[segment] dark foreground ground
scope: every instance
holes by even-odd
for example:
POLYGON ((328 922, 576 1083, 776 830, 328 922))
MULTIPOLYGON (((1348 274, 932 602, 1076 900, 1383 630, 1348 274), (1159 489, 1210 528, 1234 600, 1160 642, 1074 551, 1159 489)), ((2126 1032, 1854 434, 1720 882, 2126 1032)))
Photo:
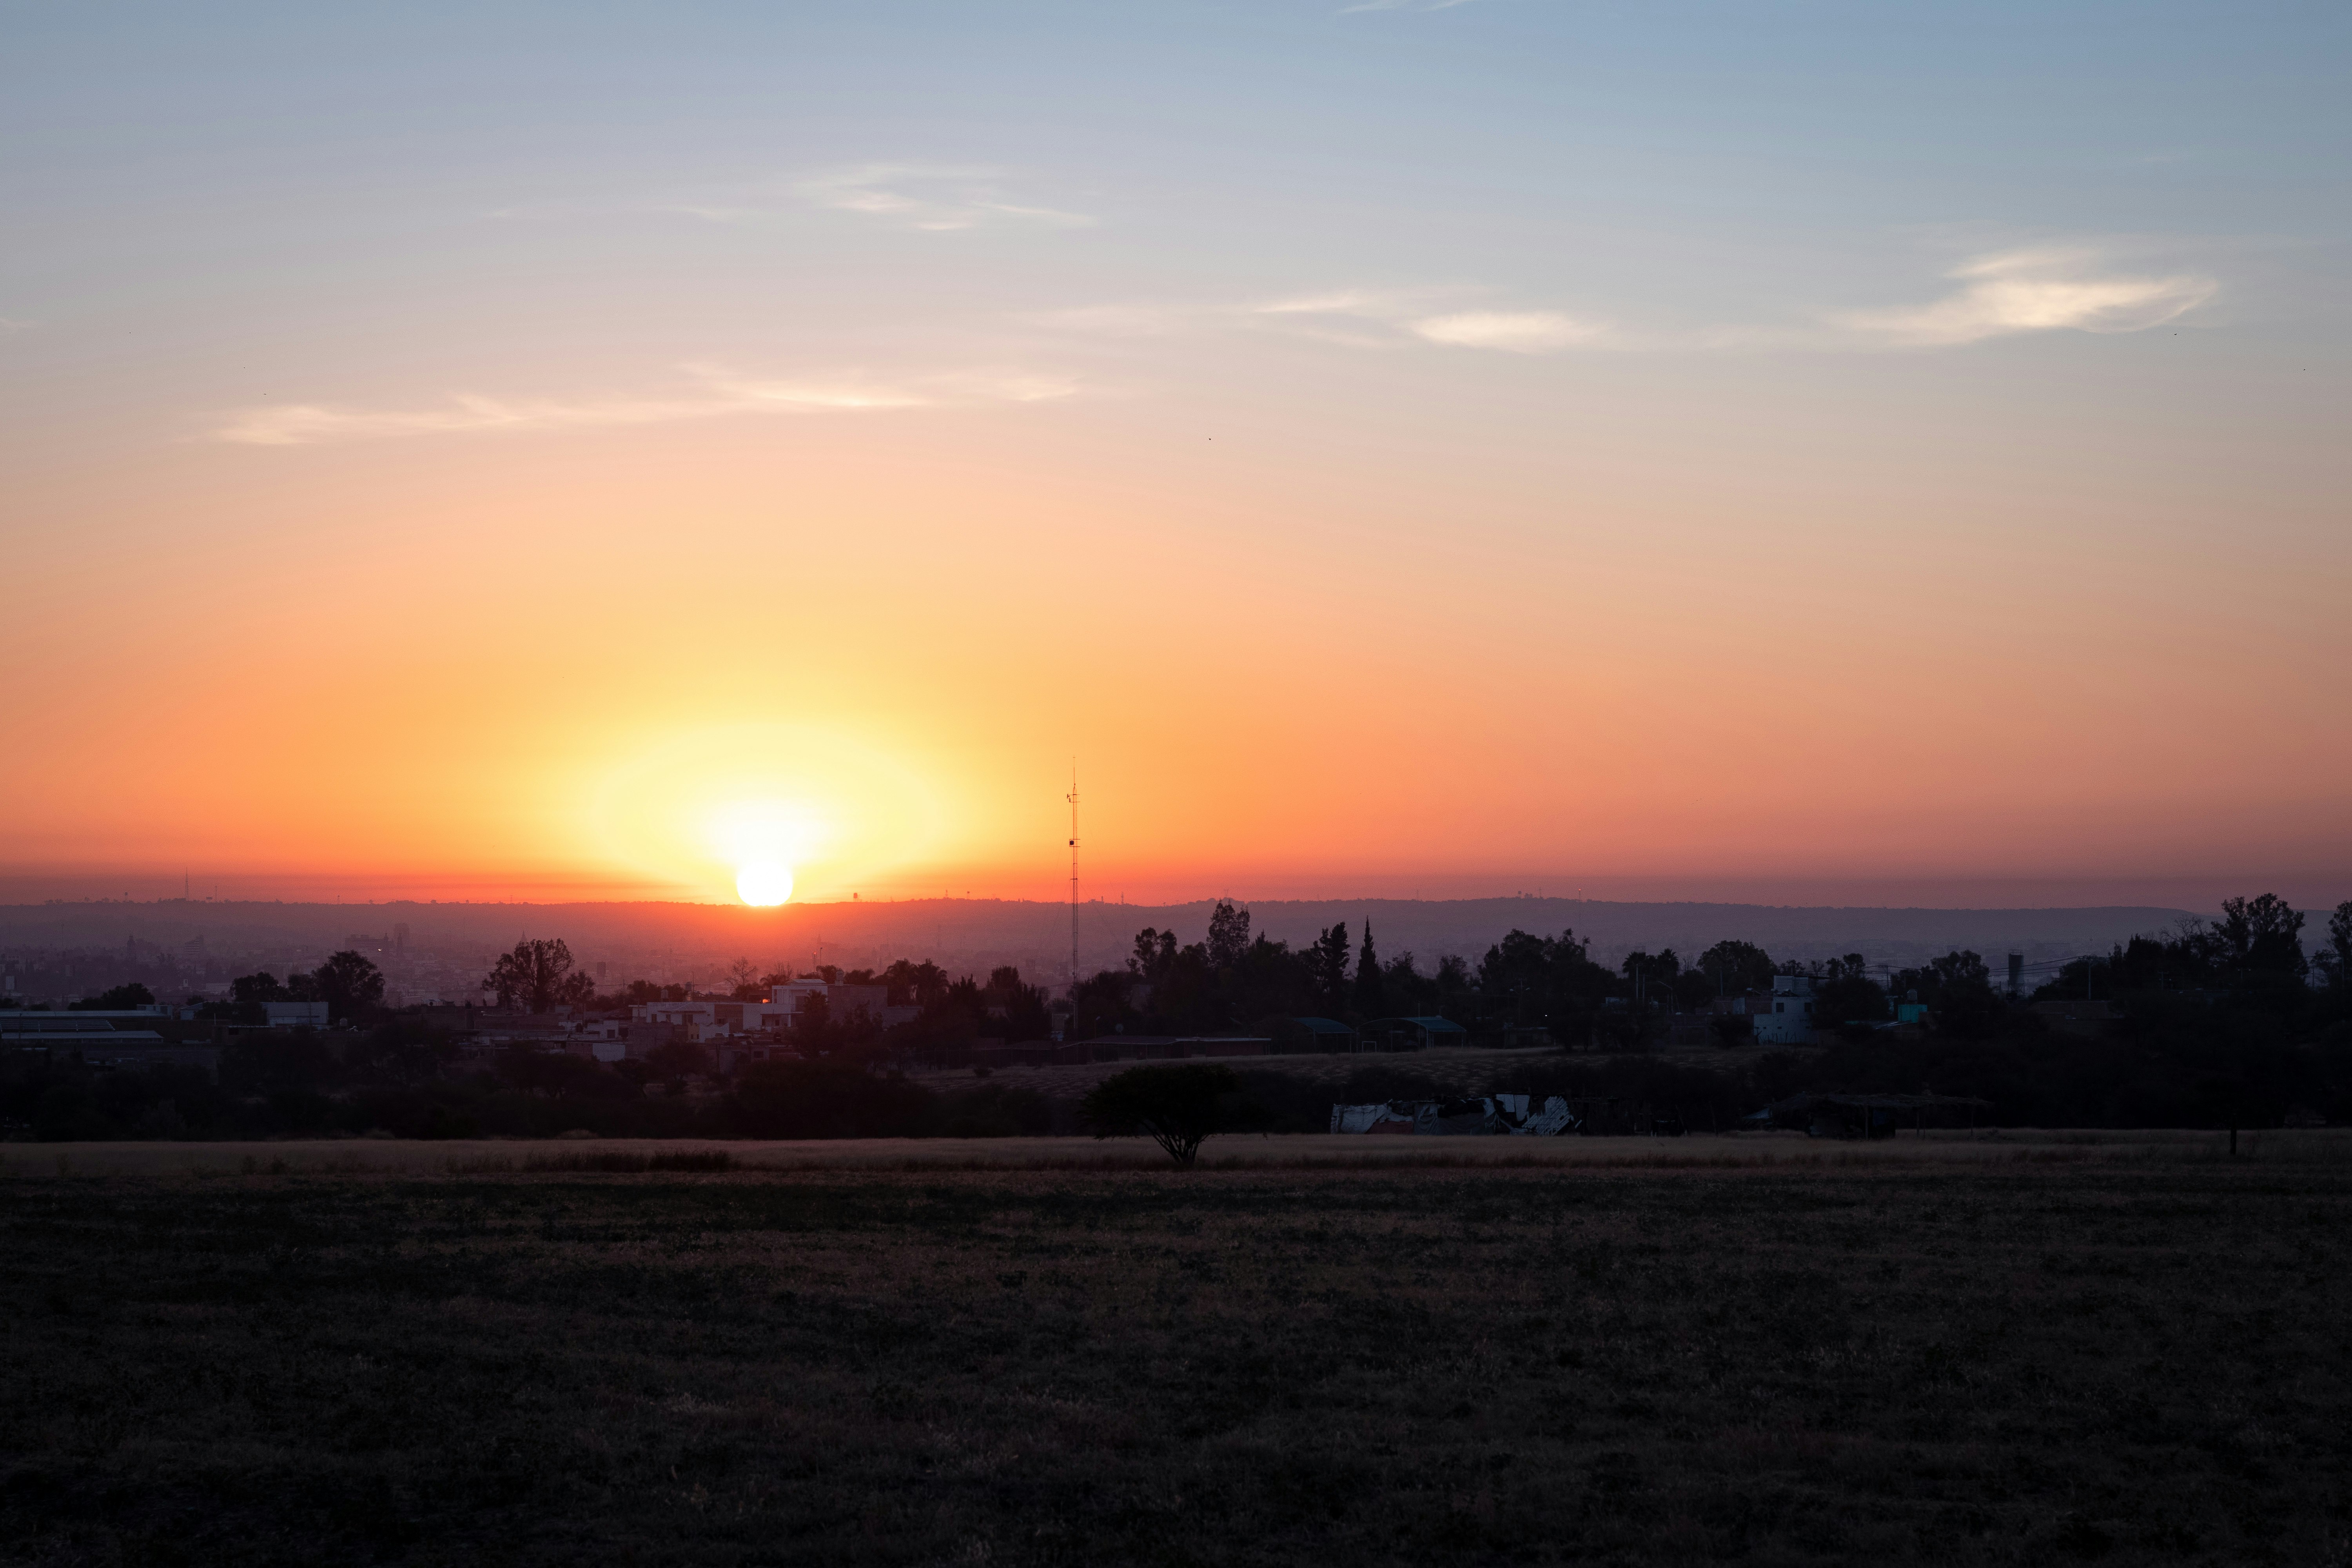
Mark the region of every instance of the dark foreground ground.
POLYGON ((10 1562, 1095 1563, 1948 1561, 2352 1563, 2352 1165, 2338 1157, 2228 1163, 2181 1154, 1765 1168, 1611 1168, 426 1174, 0 1175, 7 1418, 0 1426, 0 1556, 10 1562))

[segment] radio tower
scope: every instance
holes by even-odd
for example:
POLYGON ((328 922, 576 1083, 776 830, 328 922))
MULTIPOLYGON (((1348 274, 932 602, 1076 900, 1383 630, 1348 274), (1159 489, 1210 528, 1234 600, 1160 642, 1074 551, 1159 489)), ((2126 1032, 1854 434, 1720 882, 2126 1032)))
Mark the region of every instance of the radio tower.
POLYGON ((1066 797, 1072 808, 1070 837, 1068 841, 1071 856, 1070 889, 1069 895, 1071 942, 1070 966, 1070 986, 1073 998, 1079 980, 1078 934, 1079 931, 1078 885, 1078 795, 1076 771, 1074 758, 1072 788, 1066 797))

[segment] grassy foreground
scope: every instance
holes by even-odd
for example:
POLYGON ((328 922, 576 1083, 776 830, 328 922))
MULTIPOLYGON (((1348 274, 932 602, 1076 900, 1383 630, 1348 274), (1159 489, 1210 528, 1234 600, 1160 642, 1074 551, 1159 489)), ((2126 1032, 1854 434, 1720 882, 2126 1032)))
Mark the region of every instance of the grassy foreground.
POLYGON ((1160 1563, 1946 1561, 2352 1563, 2352 1163, 2176 1160, 1911 1162, 1776 1166, 857 1171, 65 1175, 11 1160, 0 1189, 9 1326, 0 1458, 0 1560, 28 1563, 359 1562, 1160 1563))

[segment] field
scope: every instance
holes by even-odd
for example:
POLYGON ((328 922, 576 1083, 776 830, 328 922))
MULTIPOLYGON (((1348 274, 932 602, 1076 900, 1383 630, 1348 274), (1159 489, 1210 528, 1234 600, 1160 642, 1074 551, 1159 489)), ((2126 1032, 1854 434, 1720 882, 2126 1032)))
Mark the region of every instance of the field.
POLYGON ((1131 1563, 1818 1561, 2352 1563, 2352 1142, 2272 1133, 2231 1160, 2213 1137, 1922 1139, 1852 1150, 1788 1140, 1229 1140, 1179 1174, 1129 1142, 730 1146, 735 1170, 629 1171, 651 1152, 595 1143, 9 1147, 0 1167, 9 1326, 0 1560, 26 1563, 505 1562, 1131 1563))

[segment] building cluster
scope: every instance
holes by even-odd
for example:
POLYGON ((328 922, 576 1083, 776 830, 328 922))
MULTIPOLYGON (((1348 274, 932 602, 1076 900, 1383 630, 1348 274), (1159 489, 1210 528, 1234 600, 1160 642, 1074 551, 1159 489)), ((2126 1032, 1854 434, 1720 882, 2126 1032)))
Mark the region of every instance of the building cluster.
POLYGON ((818 974, 807 974, 770 987, 766 1000, 690 999, 633 1004, 627 1020, 605 1019, 581 1026, 594 1058, 604 1061, 642 1058, 662 1046, 687 1042, 709 1050, 722 1075, 746 1064, 799 1054, 798 1035, 816 1022, 844 1023, 863 1016, 884 1028, 914 1020, 921 1010, 913 1005, 890 1005, 886 985, 835 983, 818 974))

